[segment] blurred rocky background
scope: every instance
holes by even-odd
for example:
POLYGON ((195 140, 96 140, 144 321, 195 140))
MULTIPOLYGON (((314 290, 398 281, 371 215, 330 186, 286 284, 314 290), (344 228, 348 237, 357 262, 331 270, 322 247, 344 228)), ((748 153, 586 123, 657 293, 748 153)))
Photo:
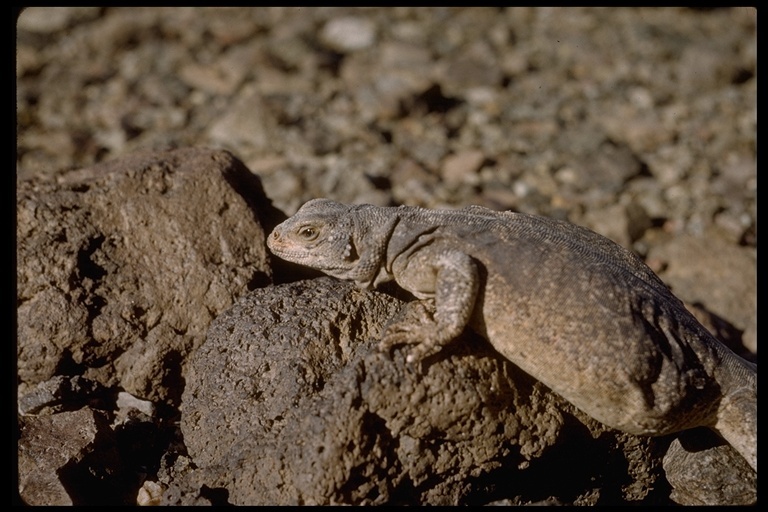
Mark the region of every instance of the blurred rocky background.
POLYGON ((452 208, 473 204, 547 215, 585 225, 638 252, 712 332, 739 354, 756 361, 756 10, 751 8, 83 8, 25 8, 16 23, 17 181, 17 316, 20 497, 28 504, 511 503, 748 503, 754 500, 754 475, 704 433, 693 441, 636 439, 604 431, 490 355, 438 368, 419 384, 396 362, 385 365, 363 351, 397 303, 390 297, 366 298, 324 280, 319 295, 290 282, 308 276, 269 259, 262 238, 276 222, 313 197, 327 197, 346 202, 452 208), (440 398, 453 374, 498 384, 492 393, 453 390, 466 401, 447 409, 440 398), (427 397, 406 426, 381 397, 407 402, 406 388, 427 397), (301 339, 342 343, 336 350, 302 349, 301 339), (474 445, 440 416, 482 435, 474 445), (486 400, 523 407, 517 416, 487 406, 486 400), (321 451, 295 449, 307 439, 320 439, 321 451), (256 382, 259 375, 294 383, 282 387, 256 382), (540 411, 544 427, 530 423, 530 411, 540 411), (726 469, 690 473, 697 466, 726 469))

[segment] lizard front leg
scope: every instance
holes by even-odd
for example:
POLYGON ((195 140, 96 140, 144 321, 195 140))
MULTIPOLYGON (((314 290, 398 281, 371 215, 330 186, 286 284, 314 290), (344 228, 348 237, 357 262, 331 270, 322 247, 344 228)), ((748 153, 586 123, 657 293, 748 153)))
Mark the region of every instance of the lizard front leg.
POLYGON ((437 251, 426 248, 408 256, 404 264, 395 266, 394 271, 396 282, 422 300, 408 307, 412 308, 412 315, 404 315, 403 318, 389 325, 378 347, 384 351, 390 351, 394 346, 404 344, 414 345, 407 357, 407 362, 417 362, 427 356, 440 350, 443 345, 460 335, 472 316, 479 286, 479 275, 476 262, 468 255, 459 251, 437 251), (426 304, 434 298, 434 315, 430 313, 431 308, 426 304))

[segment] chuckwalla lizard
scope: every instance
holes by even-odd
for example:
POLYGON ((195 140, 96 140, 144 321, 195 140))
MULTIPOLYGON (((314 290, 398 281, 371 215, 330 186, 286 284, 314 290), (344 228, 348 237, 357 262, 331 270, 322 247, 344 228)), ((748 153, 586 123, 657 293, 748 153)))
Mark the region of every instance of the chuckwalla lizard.
POLYGON ((274 255, 371 289, 391 279, 414 296, 421 321, 391 323, 379 344, 383 351, 401 344, 414 344, 407 361, 419 361, 459 335, 467 325, 488 340, 499 353, 593 418, 613 428, 639 435, 664 435, 699 426, 709 427, 721 435, 757 470, 757 403, 756 366, 737 356, 708 332, 637 255, 585 228, 557 220, 522 213, 498 212, 476 206, 455 210, 432 210, 415 207, 378 207, 370 205, 346 205, 322 198, 308 201, 294 215, 275 228, 266 242, 274 255))

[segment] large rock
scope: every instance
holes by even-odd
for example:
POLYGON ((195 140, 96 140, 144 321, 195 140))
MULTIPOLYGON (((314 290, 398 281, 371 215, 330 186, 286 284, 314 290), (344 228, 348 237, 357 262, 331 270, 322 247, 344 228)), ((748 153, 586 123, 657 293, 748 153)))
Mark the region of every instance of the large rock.
POLYGON ((575 503, 636 502, 646 499, 660 475, 660 450, 656 440, 633 437, 604 428, 525 375, 496 353, 486 341, 467 334, 415 369, 404 362, 404 351, 395 350, 391 358, 375 348, 384 325, 402 303, 380 292, 365 293, 344 282, 323 278, 253 291, 214 321, 205 344, 192 356, 183 397, 181 426, 188 454, 178 462, 188 471, 175 470, 164 497, 166 504, 198 504, 206 489, 218 489, 230 504, 460 504, 488 502, 495 497, 514 497, 517 503, 530 503, 555 495, 575 503))
POLYGON ((66 174, 58 182, 20 181, 17 186, 17 274, 18 372, 20 392, 55 375, 84 375, 107 386, 117 385, 139 397, 176 404, 183 387, 183 363, 187 354, 202 342, 211 320, 249 289, 272 281, 264 244, 264 232, 257 217, 257 208, 267 206, 258 180, 228 152, 202 149, 182 149, 155 153, 141 153, 66 174))

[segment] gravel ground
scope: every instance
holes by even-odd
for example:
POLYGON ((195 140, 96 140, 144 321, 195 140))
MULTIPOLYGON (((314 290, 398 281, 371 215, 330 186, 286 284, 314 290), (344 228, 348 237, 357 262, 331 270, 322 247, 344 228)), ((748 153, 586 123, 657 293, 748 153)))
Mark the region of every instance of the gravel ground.
POLYGON ((17 181, 61 184, 67 171, 143 151, 193 146, 229 150, 261 179, 267 198, 288 215, 309 198, 327 197, 345 202, 454 208, 473 204, 547 215, 585 225, 638 252, 682 298, 717 319, 706 324, 746 357, 756 358, 756 10, 752 8, 685 9, 681 8, 120 8, 26 8, 17 21, 17 181))
POLYGON ((263 179, 268 196, 289 213, 311 197, 328 196, 341 200, 451 207, 473 203, 564 217, 596 227, 627 242, 643 232, 644 222, 669 222, 668 230, 702 232, 710 223, 722 227, 735 243, 754 244, 756 172, 756 15, 753 9, 517 8, 65 8, 25 10, 18 22, 18 177, 52 177, 61 169, 84 166, 141 149, 199 145, 230 149, 263 179), (617 226, 619 218, 635 227, 617 226))

